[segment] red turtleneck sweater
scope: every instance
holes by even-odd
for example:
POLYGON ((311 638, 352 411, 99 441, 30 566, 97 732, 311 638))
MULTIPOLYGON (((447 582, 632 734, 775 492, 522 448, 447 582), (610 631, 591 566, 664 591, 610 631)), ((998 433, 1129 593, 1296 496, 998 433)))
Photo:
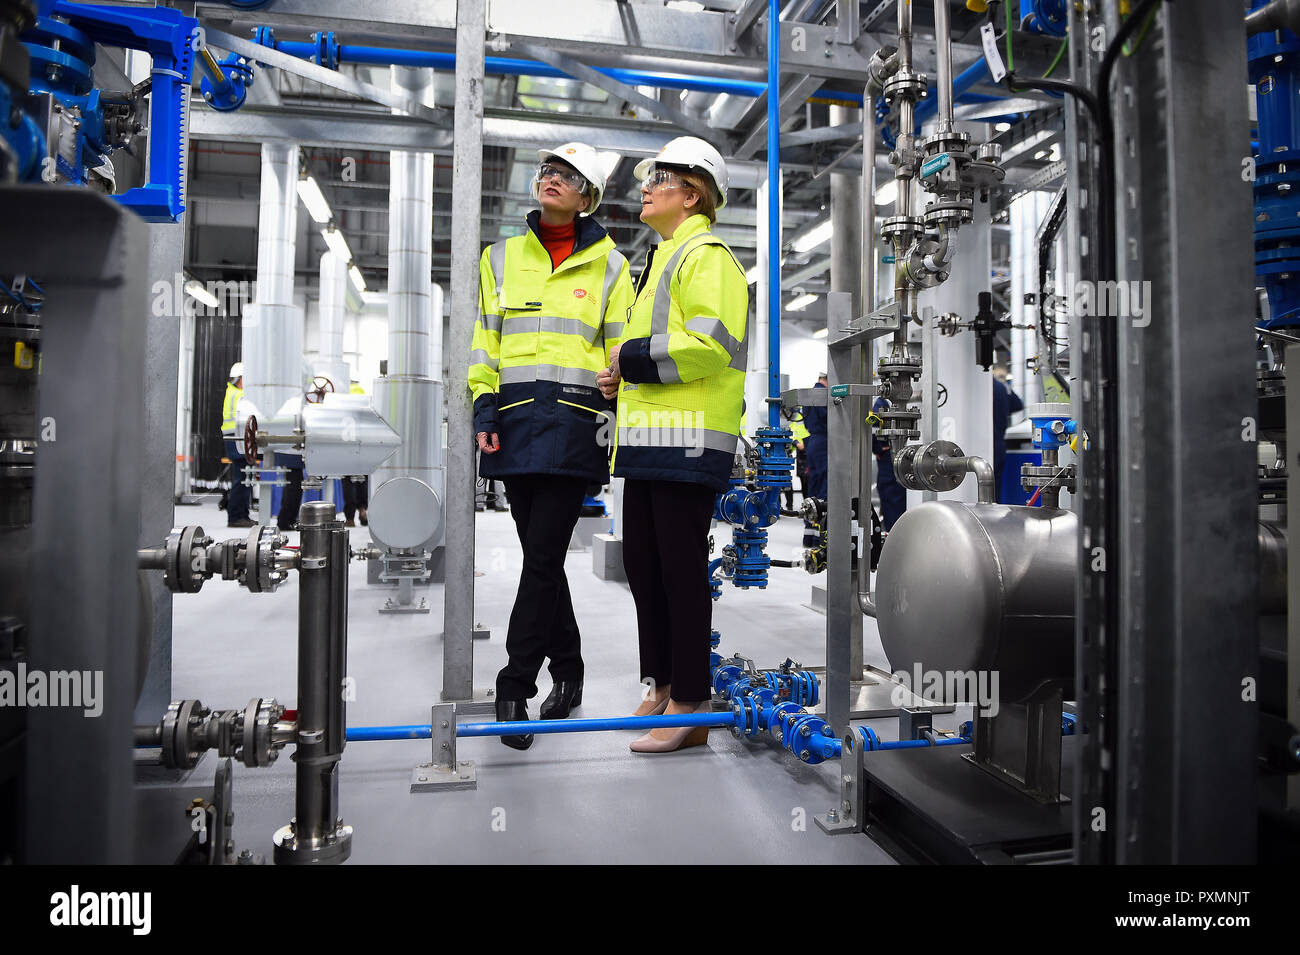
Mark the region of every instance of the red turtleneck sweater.
POLYGON ((549 226, 543 222, 539 222, 540 238, 544 247, 548 252, 551 258, 553 270, 559 266, 573 251, 576 237, 575 223, 571 221, 567 224, 560 226, 549 226))

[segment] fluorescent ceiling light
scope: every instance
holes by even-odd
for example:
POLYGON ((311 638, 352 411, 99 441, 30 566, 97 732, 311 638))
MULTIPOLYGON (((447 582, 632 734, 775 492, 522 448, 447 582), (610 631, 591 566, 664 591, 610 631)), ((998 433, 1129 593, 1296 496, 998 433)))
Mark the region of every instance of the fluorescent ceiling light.
POLYGON ((705 8, 703 3, 696 0, 667 0, 666 6, 672 8, 690 12, 702 12, 705 8))
POLYGON ((814 227, 806 233, 792 242, 791 249, 798 254, 809 251, 828 241, 832 234, 832 226, 829 218, 814 227))
POLYGON ((824 327, 813 332, 813 337, 817 339, 823 339, 828 337, 828 328, 824 327))
POLYGON ((817 300, 818 296, 813 294, 803 294, 792 300, 786 307, 786 311, 800 311, 804 309, 813 302, 817 300))
POLYGON ((328 224, 332 218, 332 212, 329 205, 313 177, 309 176, 296 181, 298 194, 313 219, 319 224, 328 224))
POLYGON ((196 280, 191 280, 184 285, 186 293, 201 303, 211 308, 217 308, 220 304, 218 299, 196 280))
POLYGON ((891 205, 896 201, 898 192, 897 185, 897 180, 892 180, 878 188, 875 195, 875 200, 878 205, 891 205))
POLYGON ((1003 132, 1007 131, 1011 129, 1011 124, 1006 122, 997 122, 994 127, 997 132, 1003 132))
POLYGON ((353 258, 345 237, 338 229, 325 229, 321 233, 328 248, 343 260, 348 262, 353 258))
POLYGON ((366 283, 364 277, 358 267, 354 263, 349 266, 349 275, 358 292, 365 293, 367 289, 366 283))

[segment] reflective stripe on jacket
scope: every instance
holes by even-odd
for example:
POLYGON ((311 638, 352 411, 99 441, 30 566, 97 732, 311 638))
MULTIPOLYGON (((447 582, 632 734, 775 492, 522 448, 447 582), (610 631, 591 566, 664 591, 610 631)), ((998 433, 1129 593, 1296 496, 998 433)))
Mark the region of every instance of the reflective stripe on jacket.
POLYGON ((499 434, 501 450, 480 456, 480 475, 492 478, 518 474, 555 474, 577 476, 603 484, 609 480, 608 450, 613 441, 613 411, 596 386, 596 374, 609 365, 609 349, 620 340, 632 293, 629 266, 603 228, 587 216, 576 220, 575 249, 555 270, 538 234, 539 211, 528 215, 529 232, 497 243, 485 250, 480 261, 480 315, 475 325, 467 378, 474 398, 474 431, 499 434))
POLYGON ((235 434, 237 405, 244 392, 232 383, 228 381, 223 401, 223 417, 221 431, 224 436, 234 438, 235 434))
POLYGON ((700 483, 722 491, 728 486, 740 432, 747 358, 748 281, 726 243, 710 233, 707 216, 693 215, 653 251, 638 285, 619 357, 622 380, 618 397, 618 428, 613 473, 621 477, 700 483))

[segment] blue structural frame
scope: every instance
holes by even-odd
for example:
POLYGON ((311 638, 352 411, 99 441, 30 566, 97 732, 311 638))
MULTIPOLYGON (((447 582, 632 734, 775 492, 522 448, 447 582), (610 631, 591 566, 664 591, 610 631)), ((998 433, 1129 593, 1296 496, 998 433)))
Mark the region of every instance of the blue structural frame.
MULTIPOLYGON (((1273 328, 1300 325, 1300 152, 1295 138, 1300 129, 1300 38, 1288 30, 1276 30, 1257 34, 1248 38, 1249 79, 1255 85, 1258 122, 1258 144, 1254 161, 1255 272, 1267 291, 1270 314, 1264 325, 1273 328)), ((1266 0, 1253 0, 1252 11, 1266 5, 1266 0)))
MULTIPOLYGON (((96 43, 147 52, 152 60, 148 177, 145 184, 113 197, 148 221, 177 221, 184 210, 185 164, 185 138, 189 90, 195 45, 201 35, 197 20, 170 8, 124 8, 50 0, 40 0, 35 24, 21 37, 31 63, 30 94, 49 94, 64 107, 78 111, 80 121, 74 158, 57 157, 58 171, 73 184, 85 184, 88 170, 107 161, 112 149, 105 140, 104 99, 92 82, 96 43)), ((48 152, 44 132, 28 116, 14 123, 13 110, 21 111, 26 94, 0 86, 0 107, 9 107, 10 123, 3 135, 16 150, 23 181, 38 181, 49 176, 39 161, 48 152)))

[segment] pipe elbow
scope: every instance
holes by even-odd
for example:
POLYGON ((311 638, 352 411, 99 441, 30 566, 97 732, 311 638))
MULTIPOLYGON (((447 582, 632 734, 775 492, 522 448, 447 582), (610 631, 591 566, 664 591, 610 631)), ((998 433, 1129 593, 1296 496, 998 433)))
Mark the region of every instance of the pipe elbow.
POLYGON ((981 457, 969 456, 966 462, 967 471, 975 475, 977 482, 977 503, 986 504, 996 503, 995 490, 995 473, 990 463, 981 457))
POLYGON ((877 618, 876 604, 873 595, 868 592, 860 592, 858 596, 860 608, 863 614, 872 618, 877 618))

